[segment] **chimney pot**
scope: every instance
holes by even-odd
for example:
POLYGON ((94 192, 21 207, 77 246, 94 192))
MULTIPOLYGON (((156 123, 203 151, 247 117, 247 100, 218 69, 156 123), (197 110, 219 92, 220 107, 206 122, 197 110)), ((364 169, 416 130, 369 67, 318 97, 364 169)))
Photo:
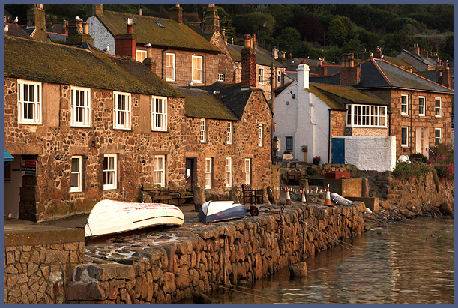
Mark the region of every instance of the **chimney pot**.
POLYGON ((142 8, 139 8, 138 13, 139 16, 142 16, 142 8))
POLYGON ((250 34, 245 34, 244 37, 244 48, 252 49, 250 48, 252 48, 251 41, 252 43, 251 38, 250 34))
POLYGON ((132 34, 133 32, 133 20, 132 18, 128 18, 127 21, 127 30, 126 30, 128 34, 132 34))

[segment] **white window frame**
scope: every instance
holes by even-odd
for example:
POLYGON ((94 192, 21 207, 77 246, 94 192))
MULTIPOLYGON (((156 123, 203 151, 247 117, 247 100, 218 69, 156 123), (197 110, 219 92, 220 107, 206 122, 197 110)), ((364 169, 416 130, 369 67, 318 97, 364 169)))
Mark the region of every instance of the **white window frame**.
POLYGON ((409 148, 409 127, 401 127, 401 147, 407 148, 408 146, 409 148), (403 129, 406 129, 406 142, 404 145, 402 142, 402 133, 403 129))
POLYGON ((220 82, 224 82, 225 80, 225 75, 224 73, 220 73, 219 72, 217 81, 220 82))
POLYGON ((154 185, 158 185, 161 187, 165 187, 166 181, 166 169, 167 171, 166 164, 166 156, 164 155, 154 155, 153 160, 153 183, 154 185), (156 160, 160 160, 158 159, 162 160, 162 169, 157 169, 156 166, 156 160), (157 178, 156 173, 162 174, 160 175, 160 179, 158 182, 157 178))
POLYGON ((176 60, 175 53, 166 53, 166 81, 169 82, 175 82, 176 78, 176 60), (171 78, 167 76, 167 68, 170 66, 167 66, 167 57, 168 57, 171 56, 172 58, 173 59, 171 69, 172 67, 172 76, 171 78))
POLYGON ((264 124, 260 123, 258 125, 258 146, 261 147, 263 146, 263 125, 264 124))
POLYGON ((386 128, 388 119, 387 106, 372 105, 352 104, 348 104, 346 107, 346 127, 371 127, 386 128), (382 117, 384 120, 384 124, 382 124, 382 117), (349 118, 349 112, 351 113, 349 118))
POLYGON ((207 141, 207 125, 205 117, 200 119, 199 130, 199 139, 201 143, 206 143, 207 141))
POLYGON ((442 142, 442 128, 435 128, 434 133, 435 146, 436 145, 441 144, 442 142), (438 131, 439 133, 439 137, 436 136, 436 132, 438 131), (439 143, 437 143, 437 139, 439 138, 439 143))
POLYGON ((277 84, 280 84, 281 82, 282 72, 278 70, 277 73, 277 84))
POLYGON ((422 96, 419 96, 418 99, 419 108, 418 113, 419 111, 419 116, 420 116, 424 117, 426 114, 426 97, 422 96), (423 113, 420 113, 420 109, 421 103, 420 104, 421 99, 423 102, 423 113))
POLYGON ((18 124, 33 124, 37 125, 42 124, 42 82, 36 82, 25 80, 17 79, 17 90, 18 120, 18 124), (23 89, 25 85, 34 87, 34 101, 24 101, 23 89), (24 114, 23 112, 25 104, 33 104, 33 119, 24 118, 24 114))
POLYGON ((152 131, 167 131, 168 127, 167 97, 151 96, 151 125, 152 131), (158 110, 156 104, 159 100, 161 105, 162 103, 162 112, 158 112, 158 110), (158 121, 158 117, 162 119, 162 121, 159 121, 163 125, 158 125, 158 121))
POLYGON ((226 135, 226 143, 227 145, 231 145, 233 141, 233 124, 232 122, 228 122, 228 125, 226 135))
POLYGON ((132 118, 131 98, 131 94, 123 92, 113 91, 113 103, 114 107, 113 112, 113 129, 126 130, 131 130, 132 118), (122 95, 126 97, 126 108, 128 109, 122 110, 118 110, 117 98, 122 95), (118 124, 118 112, 122 112, 125 113, 125 121, 126 121, 124 125, 118 124))
POLYGON ((70 192, 82 192, 82 190, 83 184, 82 186, 83 178, 83 167, 82 169, 83 163, 83 157, 81 156, 73 156, 71 157, 70 170, 70 192), (72 174, 78 174, 78 186, 76 187, 71 186, 71 178, 72 174), (72 171, 72 165, 73 159, 78 159, 78 171, 76 172, 72 171))
POLYGON ((203 56, 193 55, 192 56, 192 64, 191 62, 192 68, 192 76, 191 76, 193 84, 194 83, 202 83, 203 81, 203 56), (200 69, 194 66, 194 59, 200 59, 200 65, 201 63, 200 69), (199 72, 200 70, 200 79, 194 79, 194 72, 196 68, 199 72))
POLYGON ((232 157, 226 157, 225 172, 225 185, 227 188, 231 188, 232 186, 232 157))
POLYGON ((212 187, 213 168, 213 158, 209 157, 208 157, 206 158, 205 159, 205 171, 204 169, 205 175, 205 189, 211 189, 212 187))
POLYGON ((107 165, 107 169, 103 169, 103 164, 102 162, 103 176, 103 180, 102 184, 105 180, 105 174, 109 172, 111 172, 114 174, 113 177, 114 180, 113 183, 107 184, 103 184, 103 190, 113 190, 117 189, 117 175, 118 171, 117 154, 104 154, 103 159, 107 158, 108 160, 107 165), (114 168, 110 170, 109 164, 110 166, 110 159, 113 159, 113 164, 114 168))
POLYGON ((86 88, 71 86, 71 120, 70 127, 91 127, 91 88, 86 88), (76 119, 77 115, 76 96, 76 91, 81 92, 79 93, 84 93, 84 100, 85 106, 77 106, 83 109, 83 116, 84 120, 81 122, 76 119))
POLYGON ((137 62, 143 62, 147 57, 147 51, 145 50, 140 49, 136 49, 136 58, 135 58, 137 62), (139 59, 139 57, 140 59, 139 54, 141 54, 141 57, 144 59, 140 61, 139 59))
POLYGON ((409 96, 405 94, 402 94, 401 97, 401 115, 408 116, 409 114, 409 96), (405 103, 406 108, 406 112, 403 112, 403 106, 404 106, 402 102, 402 98, 405 97, 406 97, 406 105, 405 103))
POLYGON ((259 67, 258 70, 258 82, 259 84, 263 84, 265 83, 264 78, 265 69, 263 67, 259 67))
POLYGON ((436 118, 441 118, 442 116, 442 98, 440 97, 435 97, 435 103, 434 107, 435 113, 434 113, 436 118), (437 101, 439 101, 439 109, 437 106, 437 101), (439 114, 438 112, 439 110, 439 114))
POLYGON ((245 158, 244 161, 245 180, 245 184, 247 185, 251 185, 251 158, 245 158))

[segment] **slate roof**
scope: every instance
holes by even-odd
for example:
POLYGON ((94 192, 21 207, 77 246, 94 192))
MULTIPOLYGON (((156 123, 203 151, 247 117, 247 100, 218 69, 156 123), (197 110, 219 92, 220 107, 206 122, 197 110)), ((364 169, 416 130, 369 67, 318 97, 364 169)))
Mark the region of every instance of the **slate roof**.
POLYGON ((123 13, 104 10, 102 15, 96 16, 113 35, 122 34, 126 34, 126 22, 127 18, 133 18, 134 22, 134 32, 136 36, 137 43, 143 44, 150 43, 154 46, 192 50, 205 51, 210 52, 219 53, 219 50, 203 37, 188 26, 177 22, 171 19, 160 18, 151 16, 144 16, 128 13, 123 13))
POLYGON ((173 88, 148 70, 146 66, 130 60, 115 58, 94 49, 85 49, 53 43, 45 43, 23 38, 5 36, 4 45, 4 77, 21 78, 37 81, 112 90, 151 95, 174 97, 180 96, 173 88))
POLYGON ((12 22, 8 22, 8 23, 3 24, 8 26, 8 30, 5 34, 12 36, 21 37, 29 37, 29 35, 19 24, 12 22))
POLYGON ((417 74, 407 71, 385 60, 375 58, 361 64, 361 83, 357 86, 364 88, 394 88, 411 89, 445 93, 454 93, 451 89, 445 87, 417 74))
MULTIPOLYGON (((260 65, 269 66, 271 66, 272 58, 271 54, 267 50, 257 46, 256 49, 256 63, 260 65)), ((232 44, 228 44, 227 46, 229 50, 230 54, 232 58, 235 62, 241 62, 241 52, 244 46, 232 44)), ((281 63, 281 62, 275 60, 274 62, 274 66, 277 67, 286 67, 286 65, 281 63)))
POLYGON ((227 120, 233 121, 237 120, 236 116, 231 112, 219 98, 208 91, 199 88, 193 87, 195 88, 179 88, 179 92, 185 97, 185 115, 189 117, 204 118, 210 119, 227 120))

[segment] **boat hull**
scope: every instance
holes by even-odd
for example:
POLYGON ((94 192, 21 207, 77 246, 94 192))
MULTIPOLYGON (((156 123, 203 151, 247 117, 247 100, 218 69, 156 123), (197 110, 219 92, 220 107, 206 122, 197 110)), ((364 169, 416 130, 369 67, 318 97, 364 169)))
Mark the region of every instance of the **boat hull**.
POLYGON ((202 222, 207 223, 237 219, 243 218, 247 215, 247 211, 244 206, 240 204, 236 204, 232 202, 224 201, 218 202, 205 202, 199 214, 199 220, 202 222))
POLYGON ((124 232, 139 229, 156 226, 178 226, 184 223, 184 216, 180 209, 172 205, 157 203, 146 203, 124 202, 109 200, 103 200, 95 205, 88 218, 88 221, 85 227, 85 236, 88 237, 105 235, 124 232))

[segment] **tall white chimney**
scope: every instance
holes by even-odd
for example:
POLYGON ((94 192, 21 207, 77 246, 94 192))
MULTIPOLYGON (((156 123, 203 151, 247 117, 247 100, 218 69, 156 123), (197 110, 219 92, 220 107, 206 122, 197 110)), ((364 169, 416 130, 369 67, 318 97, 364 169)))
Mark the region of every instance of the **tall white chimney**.
POLYGON ((310 69, 308 65, 306 64, 299 64, 297 69, 298 87, 304 86, 302 87, 305 89, 309 89, 309 75, 310 69))

